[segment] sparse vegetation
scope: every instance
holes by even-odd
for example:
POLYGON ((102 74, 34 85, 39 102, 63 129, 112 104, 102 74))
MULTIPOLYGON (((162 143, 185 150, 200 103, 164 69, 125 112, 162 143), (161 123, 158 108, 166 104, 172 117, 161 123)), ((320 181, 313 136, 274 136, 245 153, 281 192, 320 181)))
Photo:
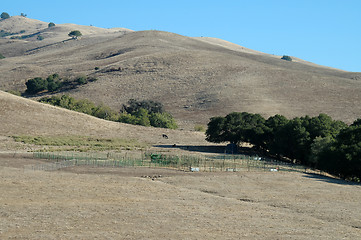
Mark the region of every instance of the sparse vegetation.
POLYGON ((288 61, 292 61, 292 58, 290 56, 284 55, 282 55, 284 56, 280 59, 288 61))
POLYGON ((44 38, 42 35, 38 35, 37 38, 37 40, 41 41, 45 39, 44 38))
POLYGON ((4 37, 18 34, 20 33, 14 33, 3 31, 5 30, 0 30, 0 37, 4 37))
POLYGON ((217 143, 224 142, 229 142, 237 144, 241 142, 245 142, 253 144, 256 149, 266 154, 279 157, 283 156, 291 161, 295 161, 304 165, 317 168, 339 176, 346 179, 361 180, 361 127, 356 119, 355 124, 348 126, 340 121, 334 121, 328 115, 324 114, 312 118, 308 116, 289 120, 282 115, 276 115, 265 120, 262 116, 245 112, 239 113, 229 113, 226 117, 215 117, 210 120, 206 133, 208 141, 217 143))
POLYGON ((0 52, 0 59, 4 59, 6 57, 4 56, 3 56, 0 52))
POLYGON ((51 22, 48 24, 48 28, 55 27, 55 23, 51 22))
POLYGON ((82 33, 78 30, 74 30, 70 32, 69 32, 68 36, 74 38, 72 39, 77 39, 82 36, 82 33))
POLYGON ((7 92, 14 95, 19 96, 21 96, 21 92, 20 91, 12 90, 7 90, 9 91, 5 91, 7 92))
POLYGON ((1 16, 0 14, 1 19, 6 19, 10 18, 10 15, 6 12, 2 12, 1 16))
POLYGON ((196 125, 195 125, 194 129, 195 131, 204 132, 206 131, 206 127, 203 125, 198 125, 200 124, 196 125))

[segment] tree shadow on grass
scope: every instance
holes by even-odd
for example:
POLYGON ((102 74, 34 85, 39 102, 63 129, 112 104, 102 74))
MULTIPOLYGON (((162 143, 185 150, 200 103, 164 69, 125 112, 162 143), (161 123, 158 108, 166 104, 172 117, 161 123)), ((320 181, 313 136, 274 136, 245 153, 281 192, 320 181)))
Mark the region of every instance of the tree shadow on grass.
POLYGON ((314 173, 305 173, 303 176, 303 177, 311 179, 315 179, 315 180, 324 182, 336 184, 345 185, 361 186, 361 184, 360 183, 352 182, 340 179, 330 177, 314 173))

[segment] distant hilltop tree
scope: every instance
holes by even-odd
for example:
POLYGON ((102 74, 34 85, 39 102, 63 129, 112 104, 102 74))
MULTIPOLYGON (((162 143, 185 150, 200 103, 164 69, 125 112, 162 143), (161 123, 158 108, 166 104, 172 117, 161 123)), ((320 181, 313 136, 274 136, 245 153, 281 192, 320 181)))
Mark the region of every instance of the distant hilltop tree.
POLYGON ((80 31, 76 30, 72 31, 68 34, 68 36, 74 38, 72 39, 77 39, 82 36, 82 33, 80 31))
POLYGON ((4 12, 3 12, 0 17, 2 18, 0 19, 5 19, 10 18, 10 15, 8 13, 4 12))
POLYGON ((21 13, 22 18, 23 17, 27 17, 27 14, 21 13))
POLYGON ((55 23, 51 22, 48 24, 48 28, 54 27, 55 25, 55 23))
POLYGON ((290 56, 284 55, 282 55, 284 56, 280 59, 288 61, 292 61, 292 58, 290 56))

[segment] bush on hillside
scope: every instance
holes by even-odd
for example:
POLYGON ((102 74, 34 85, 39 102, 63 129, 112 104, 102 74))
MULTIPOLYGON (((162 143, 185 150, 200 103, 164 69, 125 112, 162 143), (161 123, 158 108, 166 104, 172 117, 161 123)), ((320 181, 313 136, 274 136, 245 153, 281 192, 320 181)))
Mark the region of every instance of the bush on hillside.
POLYGON ((47 90, 47 81, 45 79, 38 77, 31 79, 26 82, 27 89, 26 92, 30 94, 35 94, 42 91, 47 90))
POLYGON ((292 61, 292 58, 290 56, 284 55, 282 55, 284 56, 280 59, 288 61, 292 61))
POLYGON ((6 57, 4 56, 3 56, 0 52, 0 59, 4 59, 6 57))
POLYGON ((162 103, 150 100, 146 100, 140 101, 135 99, 131 99, 127 102, 127 106, 123 104, 121 111, 122 112, 126 112, 130 114, 132 114, 142 108, 147 110, 148 112, 153 113, 162 113, 164 112, 164 108, 162 103))
POLYGON ((74 79, 63 79, 57 74, 53 74, 48 76, 45 80, 39 77, 32 79, 28 80, 26 83, 27 88, 26 93, 31 94, 36 94, 41 91, 47 90, 50 92, 56 92, 54 91, 73 89, 80 85, 86 84, 89 82, 93 82, 97 80, 95 77, 80 76, 74 79))
POLYGON ((51 22, 48 24, 48 28, 54 27, 55 25, 55 23, 51 22))
POLYGON ((69 32, 68 36, 73 38, 74 39, 79 39, 77 38, 82 36, 82 33, 78 30, 74 30, 70 32, 69 32))
POLYGON ((0 14, 1 19, 6 19, 10 18, 10 15, 7 13, 6 12, 2 12, 1 16, 0 14))

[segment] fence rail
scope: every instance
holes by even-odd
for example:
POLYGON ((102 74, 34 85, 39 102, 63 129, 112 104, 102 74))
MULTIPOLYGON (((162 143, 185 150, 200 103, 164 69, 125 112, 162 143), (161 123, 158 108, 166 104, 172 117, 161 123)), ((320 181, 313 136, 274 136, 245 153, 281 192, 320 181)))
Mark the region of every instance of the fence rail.
POLYGON ((202 155, 171 155, 156 153, 135 153, 131 154, 113 153, 103 153, 59 152, 54 153, 38 152, 33 153, 33 158, 46 159, 50 162, 33 165, 24 166, 26 170, 32 170, 53 171, 68 167, 79 166, 108 167, 165 167, 189 171, 205 171, 209 172, 222 171, 290 171, 304 172, 306 170, 303 166, 279 161, 267 158, 262 158, 258 156, 240 155, 212 155, 208 156, 202 155))

